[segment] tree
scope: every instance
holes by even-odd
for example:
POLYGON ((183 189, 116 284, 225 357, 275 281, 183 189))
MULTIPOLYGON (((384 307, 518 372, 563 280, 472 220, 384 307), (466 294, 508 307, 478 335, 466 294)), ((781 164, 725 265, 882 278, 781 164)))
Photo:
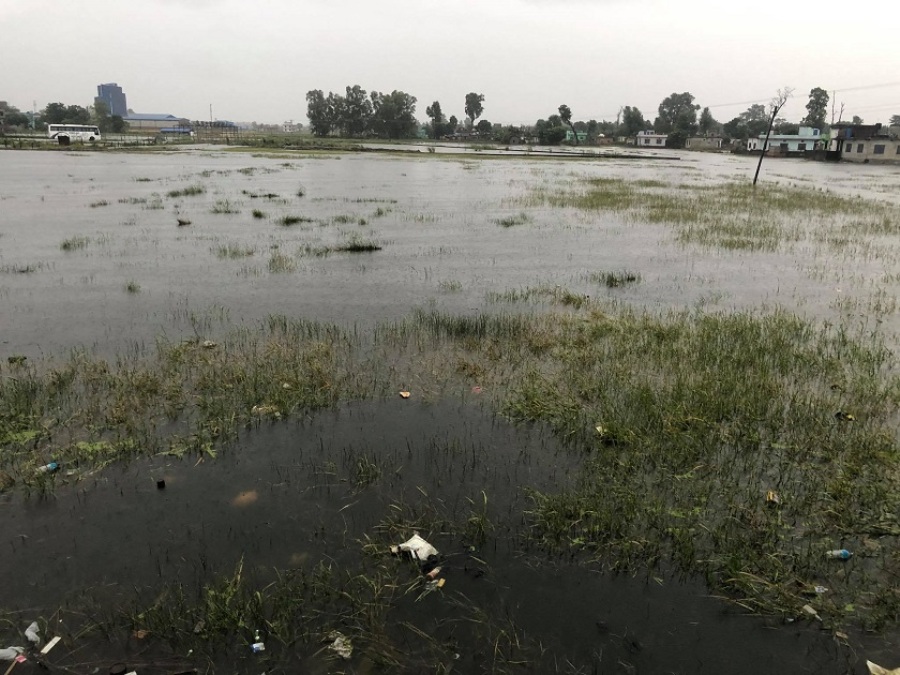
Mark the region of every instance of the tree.
POLYGON ((473 92, 469 92, 465 97, 465 114, 470 120, 469 125, 470 127, 474 126, 476 119, 480 117, 483 111, 483 107, 484 95, 473 92))
POLYGON ((637 107, 625 106, 622 111, 621 116, 622 121, 619 133, 627 137, 635 136, 641 131, 645 129, 647 124, 641 112, 637 107))
POLYGON ((699 121, 699 131, 702 135, 707 136, 710 134, 715 132, 720 125, 714 118, 709 109, 709 107, 704 107, 701 113, 699 121))
POLYGON ((373 109, 372 120, 372 129, 377 135, 393 139, 414 137, 416 132, 417 124, 415 117, 416 98, 402 91, 395 90, 390 94, 384 94, 374 91, 370 95, 373 109))
POLYGON ((562 125, 560 115, 553 115, 547 120, 540 119, 536 122, 534 130, 535 134, 538 138, 539 145, 557 145, 566 137, 566 129, 562 125))
POLYGON ((809 96, 809 100, 806 106, 807 113, 806 117, 802 120, 801 124, 821 129, 825 127, 828 108, 829 96, 826 90, 816 87, 811 90, 809 96))
POLYGON ((575 145, 578 145, 577 133, 572 122, 572 114, 571 109, 566 105, 564 104, 559 106, 558 110, 561 121, 570 127, 575 145))
POLYGON ((106 133, 111 131, 111 118, 108 104, 101 99, 96 99, 92 111, 92 122, 97 125, 101 133, 106 133))
POLYGON ((675 131, 681 131, 688 135, 692 135, 696 132, 697 124, 696 112, 700 106, 693 103, 695 97, 687 91, 680 94, 673 93, 662 101, 658 108, 658 116, 653 127, 660 133, 669 133, 675 131))
POLYGON ((372 101, 367 97, 367 92, 358 85, 347 86, 340 117, 340 122, 343 133, 350 137, 360 137, 369 129, 372 119, 373 111, 372 101))
POLYGON ((331 132, 335 125, 335 113, 333 106, 325 96, 322 90, 311 90, 306 93, 307 107, 307 114, 313 134, 320 137, 326 136, 331 132))
POLYGON ((46 124, 61 124, 65 123, 74 124, 89 124, 91 121, 91 115, 87 108, 76 105, 66 105, 60 102, 55 102, 47 105, 41 115, 42 122, 46 124))
POLYGON ((900 114, 896 114, 898 115, 893 115, 890 119, 890 123, 889 121, 890 126, 900 126, 900 114))
POLYGON ((862 125, 864 120, 860 117, 856 115, 855 114, 852 118, 852 122, 851 123, 855 125, 862 125))
POLYGON ((459 123, 457 117, 452 114, 447 123, 446 128, 446 133, 456 133, 459 123))
POLYGON ((723 131, 731 138, 746 139, 750 137, 757 137, 765 132, 768 126, 769 116, 765 106, 761 104, 753 104, 744 112, 723 126, 723 131))
POLYGON ((17 108, 8 104, 4 101, 0 101, 0 128, 5 127, 27 127, 30 123, 30 117, 22 112, 17 108))
POLYGON ((443 135, 444 123, 444 119, 440 103, 438 101, 434 101, 430 106, 426 107, 426 114, 432 121, 432 137, 436 139, 443 135))

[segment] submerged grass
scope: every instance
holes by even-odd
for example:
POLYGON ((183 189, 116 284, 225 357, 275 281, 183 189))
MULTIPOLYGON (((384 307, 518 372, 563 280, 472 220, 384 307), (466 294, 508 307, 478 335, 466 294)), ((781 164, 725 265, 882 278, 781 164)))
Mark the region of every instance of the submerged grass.
MULTIPOLYGON (((484 386, 500 413, 521 424, 545 424, 585 459, 579 481, 555 492, 530 492, 532 506, 526 515, 532 542, 612 570, 634 571, 672 565, 685 574, 705 576, 711 588, 754 612, 797 616, 810 603, 830 627, 849 622, 877 631, 900 621, 900 595, 894 591, 900 560, 893 552, 900 540, 900 458, 895 423, 900 386, 893 355, 876 335, 854 336, 839 326, 818 325, 786 313, 641 313, 556 288, 533 291, 568 308, 563 313, 455 315, 422 310, 402 322, 380 326, 371 335, 276 315, 256 330, 240 329, 216 344, 159 341, 155 354, 109 362, 82 351, 66 362, 41 369, 27 361, 9 365, 11 377, 0 379, 0 469, 14 484, 35 490, 51 489, 57 477, 37 473, 37 467, 53 459, 75 468, 75 475, 140 453, 212 455, 242 427, 300 414, 353 399, 395 396, 398 382, 413 382, 437 396, 484 386), (848 547, 857 554, 846 563, 825 558, 826 550, 848 547), (829 594, 806 596, 825 580, 829 594)), ((487 516, 487 499, 474 502, 463 528, 472 538, 489 539, 502 527, 487 516)), ((380 478, 377 457, 360 457, 351 480, 361 488, 380 478)), ((293 259, 275 252, 268 263, 271 271, 293 270, 293 259)))
POLYGON ((733 250, 770 251, 804 240, 839 238, 838 235, 900 235, 900 208, 889 204, 849 198, 821 190, 765 184, 755 188, 749 183, 729 183, 711 186, 671 185, 654 181, 630 181, 619 178, 591 178, 575 189, 560 191, 537 190, 523 200, 525 204, 576 208, 588 211, 613 212, 632 222, 674 225, 677 239, 682 243, 733 250))
POLYGON ((61 250, 68 252, 86 248, 90 242, 90 238, 83 236, 75 236, 70 238, 65 239, 60 245, 61 250))
POLYGON ((193 185, 180 189, 172 190, 167 193, 168 198, 175 198, 191 196, 196 196, 204 194, 206 191, 205 187, 201 185, 193 185))

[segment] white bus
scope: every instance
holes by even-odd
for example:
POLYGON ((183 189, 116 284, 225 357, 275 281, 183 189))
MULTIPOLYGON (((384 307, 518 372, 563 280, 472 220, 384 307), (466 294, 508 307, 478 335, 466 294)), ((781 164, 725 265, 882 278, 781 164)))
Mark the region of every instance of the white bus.
POLYGON ((64 138, 74 141, 76 140, 93 142, 101 139, 101 135, 98 127, 94 125, 56 124, 48 124, 48 137, 57 140, 64 138))

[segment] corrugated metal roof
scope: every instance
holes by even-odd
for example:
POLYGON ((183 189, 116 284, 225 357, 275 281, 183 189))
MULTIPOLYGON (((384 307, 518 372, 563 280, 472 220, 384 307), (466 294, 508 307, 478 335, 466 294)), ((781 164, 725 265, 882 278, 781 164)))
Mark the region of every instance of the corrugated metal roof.
POLYGON ((176 121, 185 118, 180 118, 170 114, 147 114, 133 113, 122 118, 126 121, 176 121))

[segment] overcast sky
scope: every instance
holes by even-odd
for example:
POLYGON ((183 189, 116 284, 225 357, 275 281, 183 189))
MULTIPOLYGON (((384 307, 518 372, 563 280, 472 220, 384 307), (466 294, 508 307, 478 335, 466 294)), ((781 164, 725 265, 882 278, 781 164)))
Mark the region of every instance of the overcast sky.
POLYGON ((305 93, 312 88, 343 93, 345 86, 358 84, 368 91, 402 90, 418 98, 417 115, 423 121, 426 106, 438 99, 445 114, 463 117, 464 95, 472 90, 485 95, 483 119, 505 123, 530 123, 554 113, 560 104, 570 105, 574 119, 614 119, 621 106, 636 106, 652 120, 662 99, 673 92, 689 91, 721 121, 727 121, 755 102, 767 102, 781 86, 796 89, 782 116, 799 122, 812 86, 837 91, 836 100, 845 104, 844 120, 858 114, 867 122, 886 121, 900 110, 900 43, 893 27, 898 12, 894 0, 872 0, 843 12, 838 4, 816 1, 725 3, 718 0, 465 0, 245 0, 0 0, 0 99, 25 110, 55 101, 90 106, 99 83, 118 82, 134 112, 173 114, 193 119, 217 119, 279 123, 290 119, 307 123, 305 93))

